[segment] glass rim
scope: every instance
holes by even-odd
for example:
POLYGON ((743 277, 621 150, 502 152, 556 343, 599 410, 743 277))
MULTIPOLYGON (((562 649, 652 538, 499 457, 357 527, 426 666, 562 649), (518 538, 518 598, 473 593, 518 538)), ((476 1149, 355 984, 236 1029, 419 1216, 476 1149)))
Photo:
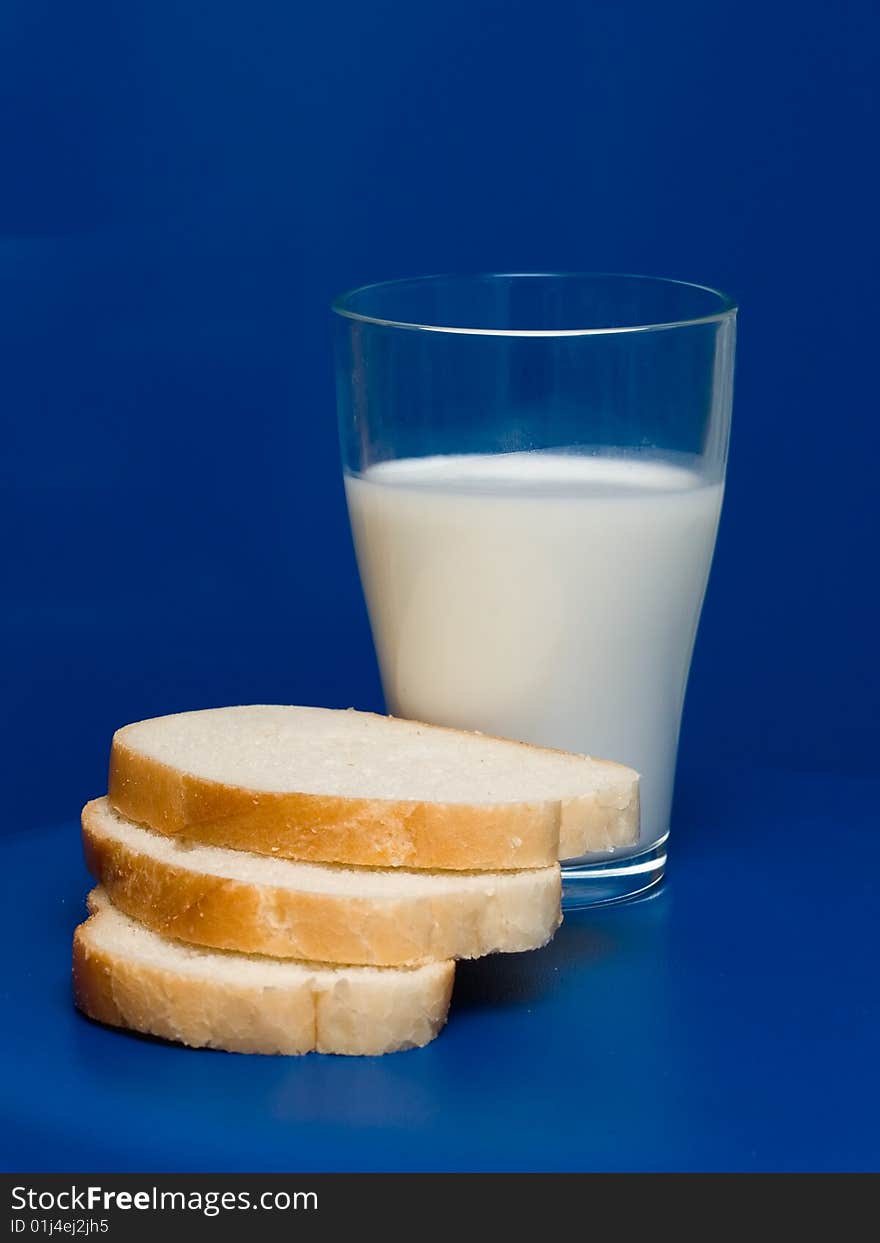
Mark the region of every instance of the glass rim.
POLYGON ((653 332, 720 322, 736 316, 738 306, 734 299, 714 287, 686 280, 633 273, 589 271, 512 271, 503 272, 441 273, 371 282, 347 290, 333 298, 330 309, 337 315, 355 321, 377 326, 435 333, 500 337, 576 337, 653 332), (640 281, 701 291, 709 294, 720 303, 716 311, 669 321, 650 321, 631 325, 564 329, 521 329, 455 326, 386 318, 357 311, 348 304, 359 294, 395 286, 428 284, 441 281, 466 281, 523 280, 535 278, 640 281))

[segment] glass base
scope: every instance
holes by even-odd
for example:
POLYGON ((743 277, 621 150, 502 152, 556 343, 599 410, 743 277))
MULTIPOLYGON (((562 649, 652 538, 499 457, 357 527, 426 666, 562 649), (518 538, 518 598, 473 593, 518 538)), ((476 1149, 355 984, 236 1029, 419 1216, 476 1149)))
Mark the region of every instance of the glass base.
POLYGON ((667 833, 651 846, 635 854, 622 858, 608 858, 594 862, 587 860, 562 865, 563 892, 562 910, 573 910, 621 901, 640 895, 661 881, 665 871, 667 833))

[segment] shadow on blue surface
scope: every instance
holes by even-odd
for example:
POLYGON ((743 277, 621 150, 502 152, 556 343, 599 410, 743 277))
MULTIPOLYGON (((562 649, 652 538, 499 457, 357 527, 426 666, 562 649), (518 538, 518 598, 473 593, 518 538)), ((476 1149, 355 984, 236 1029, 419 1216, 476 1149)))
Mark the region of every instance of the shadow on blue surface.
POLYGON ((559 988, 567 986, 572 971, 593 970, 601 963, 637 946, 641 940, 653 938, 667 916, 666 895, 662 886, 651 893, 626 903, 628 915, 624 921, 604 925, 600 912, 572 912, 567 915, 562 929, 548 946, 533 953, 517 955, 498 955, 483 959, 460 962, 457 967, 455 991, 455 1013, 460 1016, 467 1011, 527 1006, 532 1003, 550 999, 559 988))

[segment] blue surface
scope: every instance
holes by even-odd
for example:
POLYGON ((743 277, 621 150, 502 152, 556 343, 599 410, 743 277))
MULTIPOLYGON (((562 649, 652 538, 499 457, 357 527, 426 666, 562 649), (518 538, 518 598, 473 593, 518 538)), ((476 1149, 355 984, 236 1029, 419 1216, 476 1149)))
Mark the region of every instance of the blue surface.
POLYGON ((29 1007, 4 1025, 0 1071, 25 1165, 95 1160, 172 1163, 233 1161, 331 1165, 566 1163, 723 1165, 870 1164, 877 1032, 874 917, 880 705, 876 358, 878 173, 876 151, 879 8, 874 1, 710 4, 700 1, 452 0, 432 7, 399 0, 307 6, 272 0, 251 10, 232 0, 74 4, 13 0, 0 7, 0 104, 13 120, 0 134, 0 751, 3 758, 3 882, 23 906, 9 986, 29 1007), (728 495, 686 703, 671 887, 645 906, 574 918, 546 956, 462 970, 472 1001, 433 1049, 380 1063, 257 1063, 178 1051, 103 1033, 71 1017, 64 997, 68 934, 84 888, 74 835, 45 836, 105 788, 109 736, 118 724, 154 714, 233 702, 281 701, 380 708, 380 691, 347 528, 337 456, 328 301, 340 289, 374 279, 468 268, 633 270, 717 284, 742 304, 728 495), (23 852, 40 859, 41 872, 19 873, 23 852), (482 985, 501 994, 496 1007, 477 1004, 482 985))
POLYGON ((6 845, 5 869, 18 879, 6 899, 5 916, 16 942, 4 973, 0 1059, 8 1069, 4 1163, 14 1169, 314 1171, 359 1170, 876 1170, 880 1164, 877 1118, 880 1107, 880 984, 876 968, 880 782, 753 772, 693 780, 680 814, 671 878, 657 896, 631 904, 571 915, 546 951, 461 964, 449 1027, 427 1049, 375 1059, 248 1057, 184 1049, 103 1029, 74 1014, 69 1001, 69 936, 85 887, 75 825, 15 836, 6 845))

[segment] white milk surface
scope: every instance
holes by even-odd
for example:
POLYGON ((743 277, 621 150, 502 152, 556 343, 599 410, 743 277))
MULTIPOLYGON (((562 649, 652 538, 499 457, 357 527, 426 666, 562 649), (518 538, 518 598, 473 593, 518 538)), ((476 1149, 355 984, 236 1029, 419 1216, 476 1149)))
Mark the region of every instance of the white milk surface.
POLYGON ((345 480, 352 528, 389 709, 393 714, 511 737, 621 761, 641 772, 643 847, 667 831, 680 717, 691 653, 714 545, 724 488, 678 462, 543 452, 435 457, 387 462, 345 480))

